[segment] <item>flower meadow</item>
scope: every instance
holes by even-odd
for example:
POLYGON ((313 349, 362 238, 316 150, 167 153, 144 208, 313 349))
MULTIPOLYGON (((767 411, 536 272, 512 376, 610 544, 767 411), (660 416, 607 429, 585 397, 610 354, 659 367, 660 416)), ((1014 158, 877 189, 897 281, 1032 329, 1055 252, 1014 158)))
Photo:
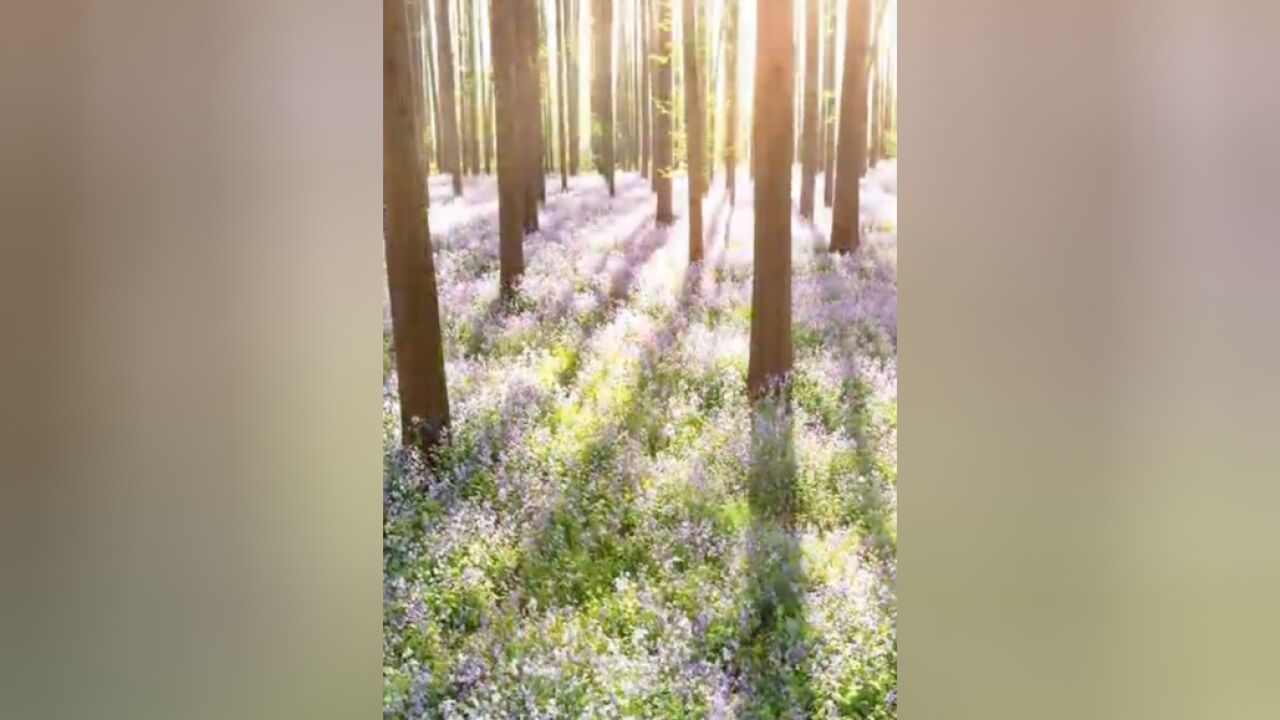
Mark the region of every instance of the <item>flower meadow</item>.
MULTIPOLYGON (((434 468, 400 446, 399 411, 388 319, 384 335, 384 714, 385 718, 896 718, 896 172, 882 163, 865 179, 864 225, 870 230, 856 254, 835 257, 825 250, 830 209, 820 208, 816 225, 793 220, 793 372, 788 399, 751 406, 746 396, 752 267, 752 188, 744 173, 731 208, 719 177, 705 200, 706 262, 687 267, 687 226, 655 227, 648 180, 622 172, 612 199, 599 177, 575 176, 564 194, 550 177, 539 231, 525 237, 526 272, 516 300, 499 303, 494 179, 469 179, 463 198, 450 198, 446 179, 432 177, 430 210, 453 425, 434 468)), ((676 178, 677 215, 687 194, 676 178)))

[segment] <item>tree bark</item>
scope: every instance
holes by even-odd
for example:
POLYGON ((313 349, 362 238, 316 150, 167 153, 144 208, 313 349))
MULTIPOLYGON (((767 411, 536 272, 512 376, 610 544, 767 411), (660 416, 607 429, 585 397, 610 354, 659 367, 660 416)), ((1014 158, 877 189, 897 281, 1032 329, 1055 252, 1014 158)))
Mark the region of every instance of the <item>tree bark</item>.
POLYGON ((790 200, 795 68, 792 0, 757 0, 757 53, 756 57, 752 147, 756 176, 754 232, 754 269, 748 376, 748 390, 752 400, 763 397, 788 376, 792 367, 791 310, 791 207, 790 200))
POLYGON ((653 60, 655 81, 653 106, 655 143, 654 169, 656 202, 656 222, 661 225, 670 225, 674 220, 672 197, 673 148, 672 127, 673 106, 672 101, 672 67, 673 63, 672 42, 672 0, 655 0, 657 12, 656 23, 657 36, 656 51, 653 60))
POLYGON ((702 168, 704 159, 703 120, 700 110, 700 99, 702 88, 699 78, 699 54, 696 46, 699 35, 699 29, 696 23, 696 0, 683 0, 684 80, 686 123, 688 130, 687 152, 688 186, 689 263, 701 262, 703 255, 702 226, 702 168))
POLYGON ((490 13, 491 63, 494 83, 496 159, 499 196, 499 251, 501 296, 507 300, 513 296, 523 269, 523 238, 526 213, 525 209, 527 176, 525 155, 527 151, 520 139, 520 84, 522 77, 523 48, 519 35, 519 17, 516 13, 497 11, 490 13))
POLYGON ((855 251, 860 241, 859 214, 861 169, 864 165, 867 148, 867 52, 869 40, 869 0, 851 0, 848 9, 844 65, 840 106, 840 122, 836 164, 837 170, 830 242, 832 252, 845 253, 855 251))
POLYGON ((818 0, 807 0, 805 11, 805 68, 803 102, 803 122, 801 134, 801 179, 799 213, 805 219, 813 221, 815 185, 821 142, 819 132, 818 113, 818 0))
POLYGON ((640 132, 640 172, 646 178, 652 179, 652 133, 650 103, 650 71, 649 56, 652 52, 649 16, 649 0, 637 0, 639 35, 639 104, 638 109, 640 132))
POLYGON ((835 160, 834 156, 836 128, 835 75, 835 55, 837 16, 836 0, 824 0, 823 37, 823 53, 824 57, 822 106, 824 110, 822 134, 824 146, 823 153, 823 195, 825 207, 832 205, 835 171, 835 160))
POLYGON ((558 81, 559 97, 558 108, 559 158, 562 192, 567 191, 568 183, 567 117, 569 106, 567 94, 568 76, 567 46, 568 40, 568 27, 564 7, 566 0, 556 0, 556 19, 558 54, 558 81))
POLYGON ((408 29, 411 20, 404 0, 384 0, 384 99, 383 118, 385 227, 384 239, 392 319, 392 332, 401 408, 402 443, 428 451, 438 443, 449 418, 435 274, 428 226, 425 161, 422 155, 423 135, 421 92, 423 78, 415 77, 412 44, 408 29))
POLYGON ((592 20, 593 52, 592 132, 597 155, 595 161, 597 169, 606 180, 611 198, 615 195, 614 176, 614 135, 612 81, 612 0, 595 0, 593 4, 592 20))
POLYGON ((580 49, 580 0, 568 0, 569 41, 566 46, 568 51, 568 93, 569 109, 568 122, 569 144, 569 175, 577 175, 580 167, 580 93, 579 59, 580 49))
POLYGON ((441 153, 442 157, 441 169, 452 174, 454 195, 462 195, 462 167, 454 77, 454 69, 449 14, 449 0, 437 0, 435 16, 437 50, 439 54, 439 71, 438 76, 441 125, 442 133, 441 153))
POLYGON ((738 138, 738 96, 739 78, 738 45, 738 17, 740 0, 726 0, 726 22, 727 44, 724 50, 727 66, 725 100, 726 105, 725 128, 725 159, 726 181, 728 199, 731 206, 736 202, 736 181, 738 138))

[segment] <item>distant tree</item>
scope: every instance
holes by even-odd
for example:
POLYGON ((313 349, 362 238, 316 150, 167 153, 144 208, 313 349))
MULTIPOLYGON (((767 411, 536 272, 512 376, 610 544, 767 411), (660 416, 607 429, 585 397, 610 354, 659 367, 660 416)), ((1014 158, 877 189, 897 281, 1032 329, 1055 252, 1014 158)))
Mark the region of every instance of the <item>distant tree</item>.
POLYGON ((614 179, 614 135, 612 81, 612 12, 613 0, 594 0, 592 9, 593 67, 592 90, 592 128, 593 146, 596 153, 595 162, 598 170, 605 177, 611 197, 615 194, 614 179))
POLYGON ((724 147, 727 193, 731 206, 736 200, 736 180, 738 140, 738 100, 739 66, 737 45, 738 35, 738 26, 739 0, 726 0, 726 33, 727 43, 724 49, 724 60, 728 68, 725 83, 725 132, 724 147))
POLYGON ((762 397, 773 383, 780 382, 790 373, 792 364, 791 315, 791 206, 790 201, 795 65, 792 0, 757 0, 757 48, 755 76, 752 150, 756 176, 754 231, 754 269, 748 376, 748 389, 753 400, 762 397))
POLYGON ((870 23, 870 0, 850 0, 847 13, 845 53, 841 95, 836 184, 830 236, 830 248, 832 252, 845 253, 854 251, 860 242, 859 227, 860 181, 867 151, 867 58, 870 23))
POLYGON ((672 0, 655 0, 657 12, 656 21, 657 36, 656 51, 652 59, 655 81, 653 100, 655 146, 654 159, 655 190, 657 201, 656 222, 661 225, 670 225, 674 220, 672 197, 673 147, 672 128, 673 109, 672 54, 672 0))
POLYGON ((426 165, 423 155, 423 109, 421 101, 422 77, 415 70, 414 52, 409 27, 420 15, 411 20, 405 0, 384 0, 384 105, 383 109, 384 183, 384 241, 392 319, 393 342, 401 406, 403 444, 428 450, 438 443, 449 419, 438 301, 427 214, 426 165))
POLYGON ((823 196, 825 206, 830 207, 833 199, 835 168, 834 152, 836 127, 835 100, 835 54, 837 17, 835 0, 824 0, 823 35, 823 89, 821 101, 823 112, 822 126, 823 150, 823 196))
POLYGON ((650 29, 650 0, 637 0, 636 5, 639 36, 639 106, 638 110, 640 130, 640 173, 647 178, 652 178, 652 129, 650 105, 651 77, 649 57, 652 52, 652 35, 650 29))
POLYGON ((805 4, 805 65, 800 155, 801 165, 801 177, 799 213, 804 219, 813 220, 816 175, 820 157, 821 139, 818 118, 818 62, 819 56, 818 33, 818 0, 808 0, 805 4))
POLYGON ((702 176, 705 150, 703 136, 705 124, 701 112, 701 97, 702 89, 699 78, 699 54, 696 46, 699 33, 696 21, 696 0, 683 0, 684 80, 685 107, 688 136, 686 147, 688 179, 689 263, 701 262, 703 255, 702 224, 702 176))
POLYGON ((576 175, 580 167, 580 87, 579 65, 580 49, 579 45, 580 33, 580 0, 568 0, 569 41, 566 46, 568 51, 568 91, 569 113, 568 120, 569 148, 569 175, 576 175))
POLYGON ((559 155, 562 191, 567 191, 568 159, 567 116, 570 108, 567 91, 568 79, 568 51, 567 46, 569 41, 567 17, 564 8, 565 0, 555 0, 557 44, 557 73, 559 94, 558 103, 558 121, 559 155))
POLYGON ((441 170, 453 174, 453 188, 455 195, 462 195, 462 168, 454 76, 454 68, 450 23, 449 0, 438 0, 435 9, 437 51, 439 56, 438 91, 442 138, 440 150, 441 170))

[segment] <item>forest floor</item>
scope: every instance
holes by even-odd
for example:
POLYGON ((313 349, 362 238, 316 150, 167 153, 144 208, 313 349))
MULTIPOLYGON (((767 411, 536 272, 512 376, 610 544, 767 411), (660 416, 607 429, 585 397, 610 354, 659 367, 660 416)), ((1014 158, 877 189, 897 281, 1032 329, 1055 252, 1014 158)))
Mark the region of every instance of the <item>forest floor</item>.
POLYGON ((864 221, 873 229, 856 254, 842 258, 826 252, 830 213, 819 197, 816 225, 793 216, 793 374, 790 408, 752 409, 746 397, 752 266, 752 184, 742 172, 735 207, 726 202, 723 177, 717 175, 704 203, 706 262, 688 274, 684 178, 675 179, 676 225, 656 228, 649 182, 633 173, 618 173, 614 199, 596 175, 571 177, 567 192, 549 175, 540 231, 525 237, 526 274, 517 300, 506 307, 498 302, 497 194, 492 176, 467 179, 463 198, 451 198, 448 177, 432 177, 430 214, 443 323, 453 430, 435 471, 399 449, 399 413, 388 323, 384 343, 384 713, 387 717, 568 718, 896 717, 897 284, 896 167, 883 162, 864 179, 864 221))

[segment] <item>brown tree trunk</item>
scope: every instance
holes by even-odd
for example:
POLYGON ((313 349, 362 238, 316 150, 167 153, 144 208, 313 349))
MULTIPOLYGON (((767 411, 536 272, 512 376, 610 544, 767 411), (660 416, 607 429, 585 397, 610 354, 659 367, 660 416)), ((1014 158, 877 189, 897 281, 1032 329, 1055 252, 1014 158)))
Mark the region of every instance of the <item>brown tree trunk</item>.
POLYGON ((860 241, 859 214, 861 169, 865 163, 867 136, 867 54, 869 39, 869 0, 849 0, 844 65, 840 106, 840 121, 836 163, 837 173, 830 239, 830 249, 834 252, 845 253, 855 251, 860 241))
POLYGON ((513 94, 513 110, 517 129, 518 147, 513 149, 520 164, 520 191, 523 195, 521 206, 523 213, 522 224, 526 232, 538 231, 538 206, 543 187, 541 125, 539 107, 540 92, 537 67, 537 21, 535 0, 511 0, 501 14, 513 16, 516 24, 514 39, 515 43, 517 81, 513 94))
POLYGON ((688 188, 689 263, 701 262, 703 255, 702 226, 702 168, 704 159, 703 120, 700 110, 700 97, 702 90, 699 78, 697 40, 699 36, 699 30, 696 24, 696 0, 683 0, 684 80, 686 123, 688 130, 687 152, 688 188))
POLYGON ((459 9, 460 43, 462 80, 463 146, 464 165, 468 174, 477 174, 479 170, 478 135, 478 116, 476 92, 478 85, 476 77, 475 52, 474 0, 464 0, 459 9))
POLYGON ((649 24, 649 0, 637 0, 640 51, 639 55, 640 89, 639 103, 640 145, 640 173, 646 178, 652 179, 652 131, 650 105, 651 101, 650 94, 650 69, 649 56, 652 52, 649 24))
POLYGON ((568 53, 568 96, 569 108, 568 123, 569 145, 569 175, 577 175, 580 167, 580 117, 579 72, 580 6, 581 0, 568 0, 569 41, 566 46, 568 53))
POLYGON ((597 155, 595 159, 597 170, 605 177, 611 197, 615 195, 614 178, 614 135, 612 81, 612 0, 594 0, 592 11, 593 61, 592 104, 592 133, 597 155))
POLYGON ((825 207, 830 207, 832 203, 834 184, 835 166, 834 152, 836 127, 835 78, 835 55, 837 16, 836 0, 824 0, 823 37, 823 94, 821 102, 824 110, 822 133, 824 146, 823 153, 823 195, 825 207))
POLYGON ((517 13, 496 11, 490 14, 490 37, 491 65, 494 83, 496 159, 499 196, 499 242, 500 284, 502 297, 508 299, 513 296, 523 269, 523 250, 522 245, 526 213, 525 209, 527 176, 525 155, 527 151, 521 142, 520 101, 521 65, 524 59, 519 30, 520 18, 517 13))
POLYGON ((725 123, 725 163, 727 194, 731 206, 736 202, 736 181, 738 134, 738 92, 739 74, 738 49, 738 17, 740 0, 726 0, 726 30, 727 44, 724 50, 727 67, 725 99, 726 108, 725 123))
POLYGON ((439 54, 439 70, 438 74, 440 110, 442 133, 441 153, 442 157, 441 170, 453 174, 453 188, 455 195, 462 195, 462 166, 456 97, 454 79, 454 69, 449 14, 449 0, 437 0, 435 16, 437 50, 439 54))
POLYGON ((801 179, 799 213, 805 219, 813 221, 815 185, 821 143, 818 119, 818 0, 807 0, 805 11, 805 67, 803 101, 803 121, 801 135, 801 179))
POLYGON ((408 28, 411 20, 404 0, 384 0, 384 100, 383 117, 385 230, 384 240, 392 319, 392 332, 400 399, 403 443, 427 451, 438 443, 449 419, 438 301, 427 214, 426 164, 422 155, 423 137, 421 89, 424 80, 414 72, 413 49, 408 28))
POLYGON ((435 54, 432 27, 430 14, 431 0, 423 0, 423 37, 427 76, 424 81, 428 88, 428 99, 433 120, 433 152, 437 169, 441 172, 445 172, 443 149, 443 129, 442 116, 439 105, 437 89, 437 73, 435 65, 435 54))
POLYGON ((567 92, 568 62, 567 58, 568 26, 564 7, 566 0, 556 0, 556 25, 558 52, 557 74, 559 91, 558 114, 558 132, 560 151, 559 161, 560 166, 562 191, 567 191, 568 165, 567 130, 567 117, 569 106, 567 92))
POLYGON ((754 232, 754 270, 748 377, 748 388, 751 398, 758 399, 787 377, 792 367, 791 310, 791 209, 790 199, 795 67, 792 0, 757 0, 757 48, 755 78, 752 149, 756 174, 754 232))
POLYGON ((672 101, 673 84, 672 79, 673 52, 672 43, 672 0, 655 0, 657 12, 656 21, 657 38, 653 72, 655 78, 653 111, 654 115, 654 179, 656 198, 656 223, 669 226, 674 220, 672 197, 673 148, 672 127, 673 108, 672 101))

